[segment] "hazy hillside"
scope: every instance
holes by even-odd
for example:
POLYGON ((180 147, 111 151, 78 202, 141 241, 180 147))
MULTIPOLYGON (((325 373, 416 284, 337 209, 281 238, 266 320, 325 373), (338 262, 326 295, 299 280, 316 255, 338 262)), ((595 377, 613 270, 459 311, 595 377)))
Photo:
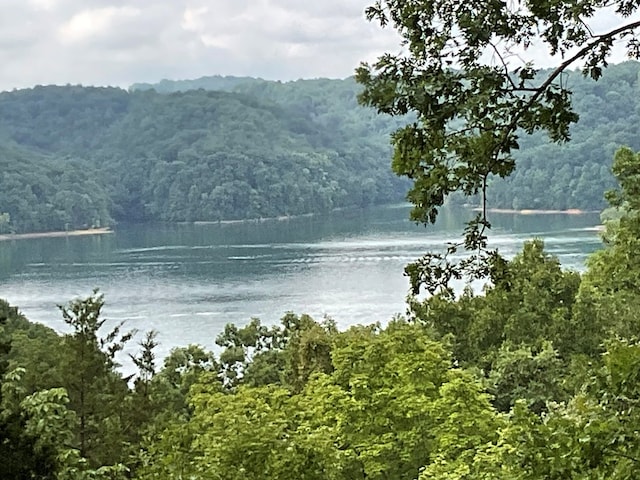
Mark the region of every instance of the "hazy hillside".
MULTIPOLYGON (((39 87, 0 95, 0 138, 21 151, 22 159, 7 154, 4 160, 25 177, 19 181, 29 185, 31 175, 63 164, 74 170, 71 160, 82 163, 81 169, 99 186, 91 190, 99 197, 107 191, 109 208, 88 217, 43 221, 28 218, 30 209, 37 211, 40 199, 29 197, 29 208, 15 208, 18 193, 4 185, 0 212, 10 213, 11 222, 3 228, 17 231, 83 227, 121 220, 157 220, 180 221, 238 219, 320 212, 340 207, 360 206, 402 200, 405 188, 403 181, 390 174, 388 137, 393 123, 355 105, 355 84, 349 79, 342 90, 334 88, 342 82, 331 82, 320 89, 326 99, 306 97, 319 105, 338 105, 332 96, 340 93, 351 100, 342 108, 302 108, 299 103, 287 104, 248 92, 193 91, 164 95, 153 92, 128 92, 115 88, 39 87)), ((79 207, 70 199, 69 210, 79 207)))
MULTIPOLYGON (((119 221, 159 220, 180 221, 242 219, 327 211, 334 208, 361 206, 402 200, 407 183, 390 172, 389 134, 408 119, 389 118, 357 105, 358 86, 354 80, 302 80, 283 83, 257 79, 216 76, 193 80, 133 85, 129 92, 118 88, 44 87, 0 93, 0 151, 3 168, 0 178, 0 214, 2 231, 28 231, 87 227, 119 221)), ((599 83, 583 78, 579 72, 570 72, 562 78, 574 91, 574 105, 581 119, 572 129, 571 143, 552 146, 542 134, 522 138, 516 171, 510 179, 493 181, 489 194, 492 207, 601 209, 603 192, 613 186, 610 166, 613 153, 621 144, 639 150, 638 119, 639 63, 629 62, 608 68, 599 83)))
MULTIPOLYGON (((575 111, 580 115, 580 121, 572 127, 572 141, 564 145, 551 145, 544 134, 522 137, 520 151, 516 153, 517 171, 507 180, 495 179, 488 196, 492 206, 506 208, 568 208, 599 209, 604 206, 603 193, 615 185, 610 170, 613 154, 618 147, 624 145, 640 150, 640 137, 637 132, 639 79, 640 65, 636 62, 625 62, 605 69, 602 79, 596 82, 584 77, 580 71, 567 72, 562 79, 573 90, 575 111)), ((329 117, 327 110, 340 110, 340 103, 350 106, 342 111, 356 112, 356 101, 343 89, 348 83, 330 80, 302 80, 284 83, 244 78, 214 76, 184 81, 163 81, 154 85, 133 85, 133 89, 152 88, 161 93, 187 90, 191 88, 215 89, 244 92, 289 106, 293 111, 320 109, 325 118, 329 117), (319 92, 333 88, 334 95, 325 99, 319 92)), ((381 116, 378 124, 386 126, 389 119, 381 116)), ((363 133, 349 129, 349 135, 359 135, 363 133)))

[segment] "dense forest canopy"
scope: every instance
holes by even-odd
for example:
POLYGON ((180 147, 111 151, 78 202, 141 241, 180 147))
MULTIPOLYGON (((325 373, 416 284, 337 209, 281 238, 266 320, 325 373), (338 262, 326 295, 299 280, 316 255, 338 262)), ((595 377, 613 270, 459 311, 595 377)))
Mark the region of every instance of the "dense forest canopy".
MULTIPOLYGON (((389 135, 412 117, 391 118, 357 105, 357 94, 362 90, 353 79, 340 80, 318 79, 282 83, 244 77, 205 77, 195 80, 131 86, 130 92, 115 88, 63 87, 39 87, 0 94, 0 233, 70 229, 109 225, 116 221, 181 221, 241 219, 320 212, 343 207, 357 207, 403 200, 409 184, 389 171, 389 135)), ((639 63, 628 62, 607 68, 597 83, 583 77, 579 71, 568 71, 562 79, 573 93, 573 102, 580 121, 571 127, 572 142, 564 145, 551 144, 542 133, 521 140, 516 171, 508 179, 491 179, 488 192, 489 206, 506 208, 601 209, 603 193, 614 185, 608 162, 618 145, 640 148, 634 128, 638 115, 639 63)), ((452 201, 469 201, 456 196, 452 201)))
POLYGON ((263 95, 200 90, 164 95, 153 92, 127 92, 116 88, 43 87, 0 94, 0 143, 7 151, 2 160, 7 163, 0 190, 0 211, 9 215, 2 227, 5 231, 51 230, 106 225, 116 221, 160 220, 165 221, 228 220, 323 212, 342 207, 356 207, 402 200, 406 184, 388 171, 388 136, 394 123, 380 120, 373 111, 356 106, 356 83, 351 80, 302 85, 288 101, 279 103, 263 95), (78 184, 90 179, 86 185, 77 185, 77 195, 64 195, 67 203, 60 213, 60 202, 51 197, 45 185, 58 179, 58 171, 66 172, 61 184, 64 193, 76 179, 78 184), (350 99, 345 107, 338 99, 350 99), (89 191, 89 198, 80 197, 89 191))

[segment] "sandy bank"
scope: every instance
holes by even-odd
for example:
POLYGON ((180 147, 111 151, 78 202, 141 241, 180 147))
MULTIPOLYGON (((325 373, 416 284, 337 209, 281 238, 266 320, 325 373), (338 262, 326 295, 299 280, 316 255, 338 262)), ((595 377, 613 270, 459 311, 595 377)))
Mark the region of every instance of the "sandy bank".
MULTIPOLYGON (((593 213, 598 213, 598 211, 586 211, 578 209, 556 210, 548 210, 526 209, 519 210, 513 209, 489 208, 487 211, 490 213, 503 213, 524 215, 553 214, 578 215, 588 214, 593 213)), ((479 211, 483 210, 479 207, 477 207, 472 209, 475 211, 479 211)))
MULTIPOLYGON (((260 223, 274 221, 286 221, 298 218, 302 218, 315 216, 317 214, 311 213, 304 213, 306 214, 285 215, 274 217, 266 217, 254 218, 231 220, 198 221, 188 222, 178 222, 181 223, 199 225, 222 225, 260 223)), ((338 208, 333 211, 339 210, 338 208)))
POLYGON ((0 241, 44 238, 67 237, 75 236, 96 235, 114 233, 111 229, 106 227, 102 228, 95 228, 80 230, 63 231, 41 232, 17 234, 0 234, 0 241))

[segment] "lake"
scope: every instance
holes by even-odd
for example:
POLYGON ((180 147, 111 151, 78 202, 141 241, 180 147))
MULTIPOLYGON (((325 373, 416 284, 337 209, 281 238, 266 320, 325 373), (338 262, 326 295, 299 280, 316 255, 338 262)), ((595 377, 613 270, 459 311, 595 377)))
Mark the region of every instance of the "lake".
MULTIPOLYGON (((326 215, 230 224, 119 225, 113 234, 81 237, 45 238, 0 242, 0 297, 17 306, 29 318, 60 330, 64 327, 57 306, 100 287, 106 298, 105 314, 110 322, 124 320, 129 328, 158 331, 161 344, 157 355, 164 356, 172 347, 198 343, 213 349, 216 337, 227 323, 245 324, 251 317, 258 317, 268 324, 276 323, 285 312, 307 313, 317 318, 330 315, 342 327, 358 323, 386 322, 395 314, 404 312, 408 281, 403 275, 403 266, 431 249, 441 249, 445 242, 460 236, 464 224, 474 213, 461 209, 445 209, 434 227, 417 226, 408 220, 408 206, 403 205, 336 212, 326 215)), ((595 227, 599 222, 598 214, 568 215, 561 214, 529 215, 495 213, 490 216, 493 226, 489 241, 505 256, 514 256, 525 240, 536 237, 545 239, 547 251, 557 256, 566 268, 582 270, 586 256, 601 246, 595 227)))

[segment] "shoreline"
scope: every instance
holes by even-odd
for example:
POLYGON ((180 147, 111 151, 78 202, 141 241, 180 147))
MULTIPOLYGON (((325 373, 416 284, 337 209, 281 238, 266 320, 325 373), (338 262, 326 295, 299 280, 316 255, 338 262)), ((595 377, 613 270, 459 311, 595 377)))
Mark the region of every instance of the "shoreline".
MULTIPOLYGON (((56 238, 82 236, 112 234, 115 232, 109 227, 94 228, 63 231, 33 232, 29 233, 9 234, 0 234, 0 241, 6 241, 45 238, 56 238)), ((273 217, 265 217, 244 219, 180 222, 174 222, 180 224, 205 225, 224 225, 289 221, 297 218, 312 217, 318 215, 317 213, 303 213, 305 214, 284 215, 273 217)), ((568 209, 564 210, 542 209, 524 209, 488 208, 487 213, 526 215, 550 214, 579 215, 598 213, 600 212, 596 210, 592 210, 568 209)), ((482 207, 472 207, 471 211, 478 212, 482 211, 482 207)), ((345 207, 331 210, 334 211, 345 210, 345 207)), ((402 207, 406 204, 398 204, 402 207)))
POLYGON ((69 237, 78 236, 99 235, 110 234, 114 231, 107 227, 103 227, 101 228, 94 228, 77 230, 63 231, 38 232, 15 234, 0 234, 0 241, 21 240, 28 239, 69 237))
MULTIPOLYGON (((493 208, 488 208, 487 213, 501 213, 510 214, 527 215, 550 214, 579 215, 598 213, 600 212, 596 210, 565 209, 567 210, 537 209, 523 209, 519 210, 515 209, 493 208)), ((474 207, 472 211, 482 211, 482 207, 474 207)))
MULTIPOLYGON (((263 217, 229 220, 214 220, 210 221, 206 220, 199 220, 188 222, 176 222, 181 224, 204 225, 227 225, 253 223, 262 223, 276 221, 286 221, 299 218, 306 218, 315 216, 319 213, 305 213, 303 214, 284 215, 273 217, 263 217)), ((341 210, 339 209, 335 209, 331 212, 341 210)))

